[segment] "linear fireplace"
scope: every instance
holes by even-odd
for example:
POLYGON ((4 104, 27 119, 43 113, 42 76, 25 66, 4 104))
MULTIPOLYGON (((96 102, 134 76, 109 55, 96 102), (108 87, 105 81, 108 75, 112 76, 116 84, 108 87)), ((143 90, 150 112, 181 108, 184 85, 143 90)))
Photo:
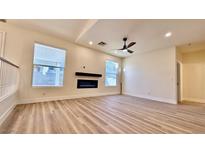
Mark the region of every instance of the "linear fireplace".
POLYGON ((84 80, 78 79, 77 82, 77 88, 98 88, 98 80, 84 80))

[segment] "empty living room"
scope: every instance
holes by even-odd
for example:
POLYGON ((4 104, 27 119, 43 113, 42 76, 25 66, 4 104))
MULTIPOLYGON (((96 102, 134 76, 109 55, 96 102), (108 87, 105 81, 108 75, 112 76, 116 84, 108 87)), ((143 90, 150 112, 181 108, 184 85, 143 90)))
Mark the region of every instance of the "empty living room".
POLYGON ((1 30, 1 99, 0 108, 1 118, 0 133, 83 133, 162 133, 205 133, 205 84, 204 80, 205 72, 205 44, 203 40, 205 36, 205 20, 114 20, 87 20, 83 19, 69 20, 48 20, 1 20, 0 26, 1 30))
MULTIPOLYGON (((128 10, 120 3, 117 10, 109 7, 110 2, 104 1, 86 8, 85 2, 77 3, 78 9, 70 4, 64 4, 62 9, 57 7, 59 3, 48 2, 45 7, 43 1, 30 3, 31 8, 12 4, 8 10, 3 4, 0 10, 0 145, 2 153, 19 153, 23 154, 30 153, 34 154, 39 153, 59 154, 76 153, 82 154, 129 153, 152 154, 195 153, 200 154, 203 150, 205 127, 205 20, 201 15, 197 16, 187 14, 188 6, 180 7, 180 13, 175 12, 172 8, 171 14, 166 12, 172 7, 165 9, 152 8, 147 5, 146 11, 149 15, 141 16, 140 5, 126 2, 128 10), (98 9, 102 11, 102 15, 98 14, 98 9), (15 15, 9 15, 9 12, 15 15)), ((201 4, 201 9, 190 11, 197 13, 204 10, 201 4)))

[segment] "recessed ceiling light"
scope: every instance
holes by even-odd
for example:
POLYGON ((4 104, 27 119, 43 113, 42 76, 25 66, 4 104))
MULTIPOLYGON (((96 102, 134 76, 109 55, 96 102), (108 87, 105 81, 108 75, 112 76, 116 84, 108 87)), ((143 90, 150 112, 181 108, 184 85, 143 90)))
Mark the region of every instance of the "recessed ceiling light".
POLYGON ((91 41, 88 43, 91 45, 94 43, 91 41))
POLYGON ((171 32, 167 32, 165 35, 165 37, 171 37, 172 35, 172 33, 171 32))

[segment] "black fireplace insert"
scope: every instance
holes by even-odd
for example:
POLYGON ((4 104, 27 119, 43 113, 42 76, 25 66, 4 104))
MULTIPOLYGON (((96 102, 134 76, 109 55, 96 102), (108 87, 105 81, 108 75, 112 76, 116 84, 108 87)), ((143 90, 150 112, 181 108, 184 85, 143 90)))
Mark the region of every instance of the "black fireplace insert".
POLYGON ((84 80, 78 79, 77 82, 77 88, 98 88, 98 80, 84 80))

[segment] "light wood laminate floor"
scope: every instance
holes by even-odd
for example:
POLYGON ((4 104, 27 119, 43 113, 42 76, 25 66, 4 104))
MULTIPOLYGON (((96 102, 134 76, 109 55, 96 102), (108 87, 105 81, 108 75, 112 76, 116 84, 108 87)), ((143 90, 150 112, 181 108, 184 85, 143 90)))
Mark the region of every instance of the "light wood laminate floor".
POLYGON ((59 101, 54 101, 22 105, 17 105, 14 110, 6 120, 0 127, 0 133, 205 133, 205 105, 193 104, 185 104, 173 105, 129 96, 121 95, 115 95, 111 96, 107 96, 83 98, 59 101))

